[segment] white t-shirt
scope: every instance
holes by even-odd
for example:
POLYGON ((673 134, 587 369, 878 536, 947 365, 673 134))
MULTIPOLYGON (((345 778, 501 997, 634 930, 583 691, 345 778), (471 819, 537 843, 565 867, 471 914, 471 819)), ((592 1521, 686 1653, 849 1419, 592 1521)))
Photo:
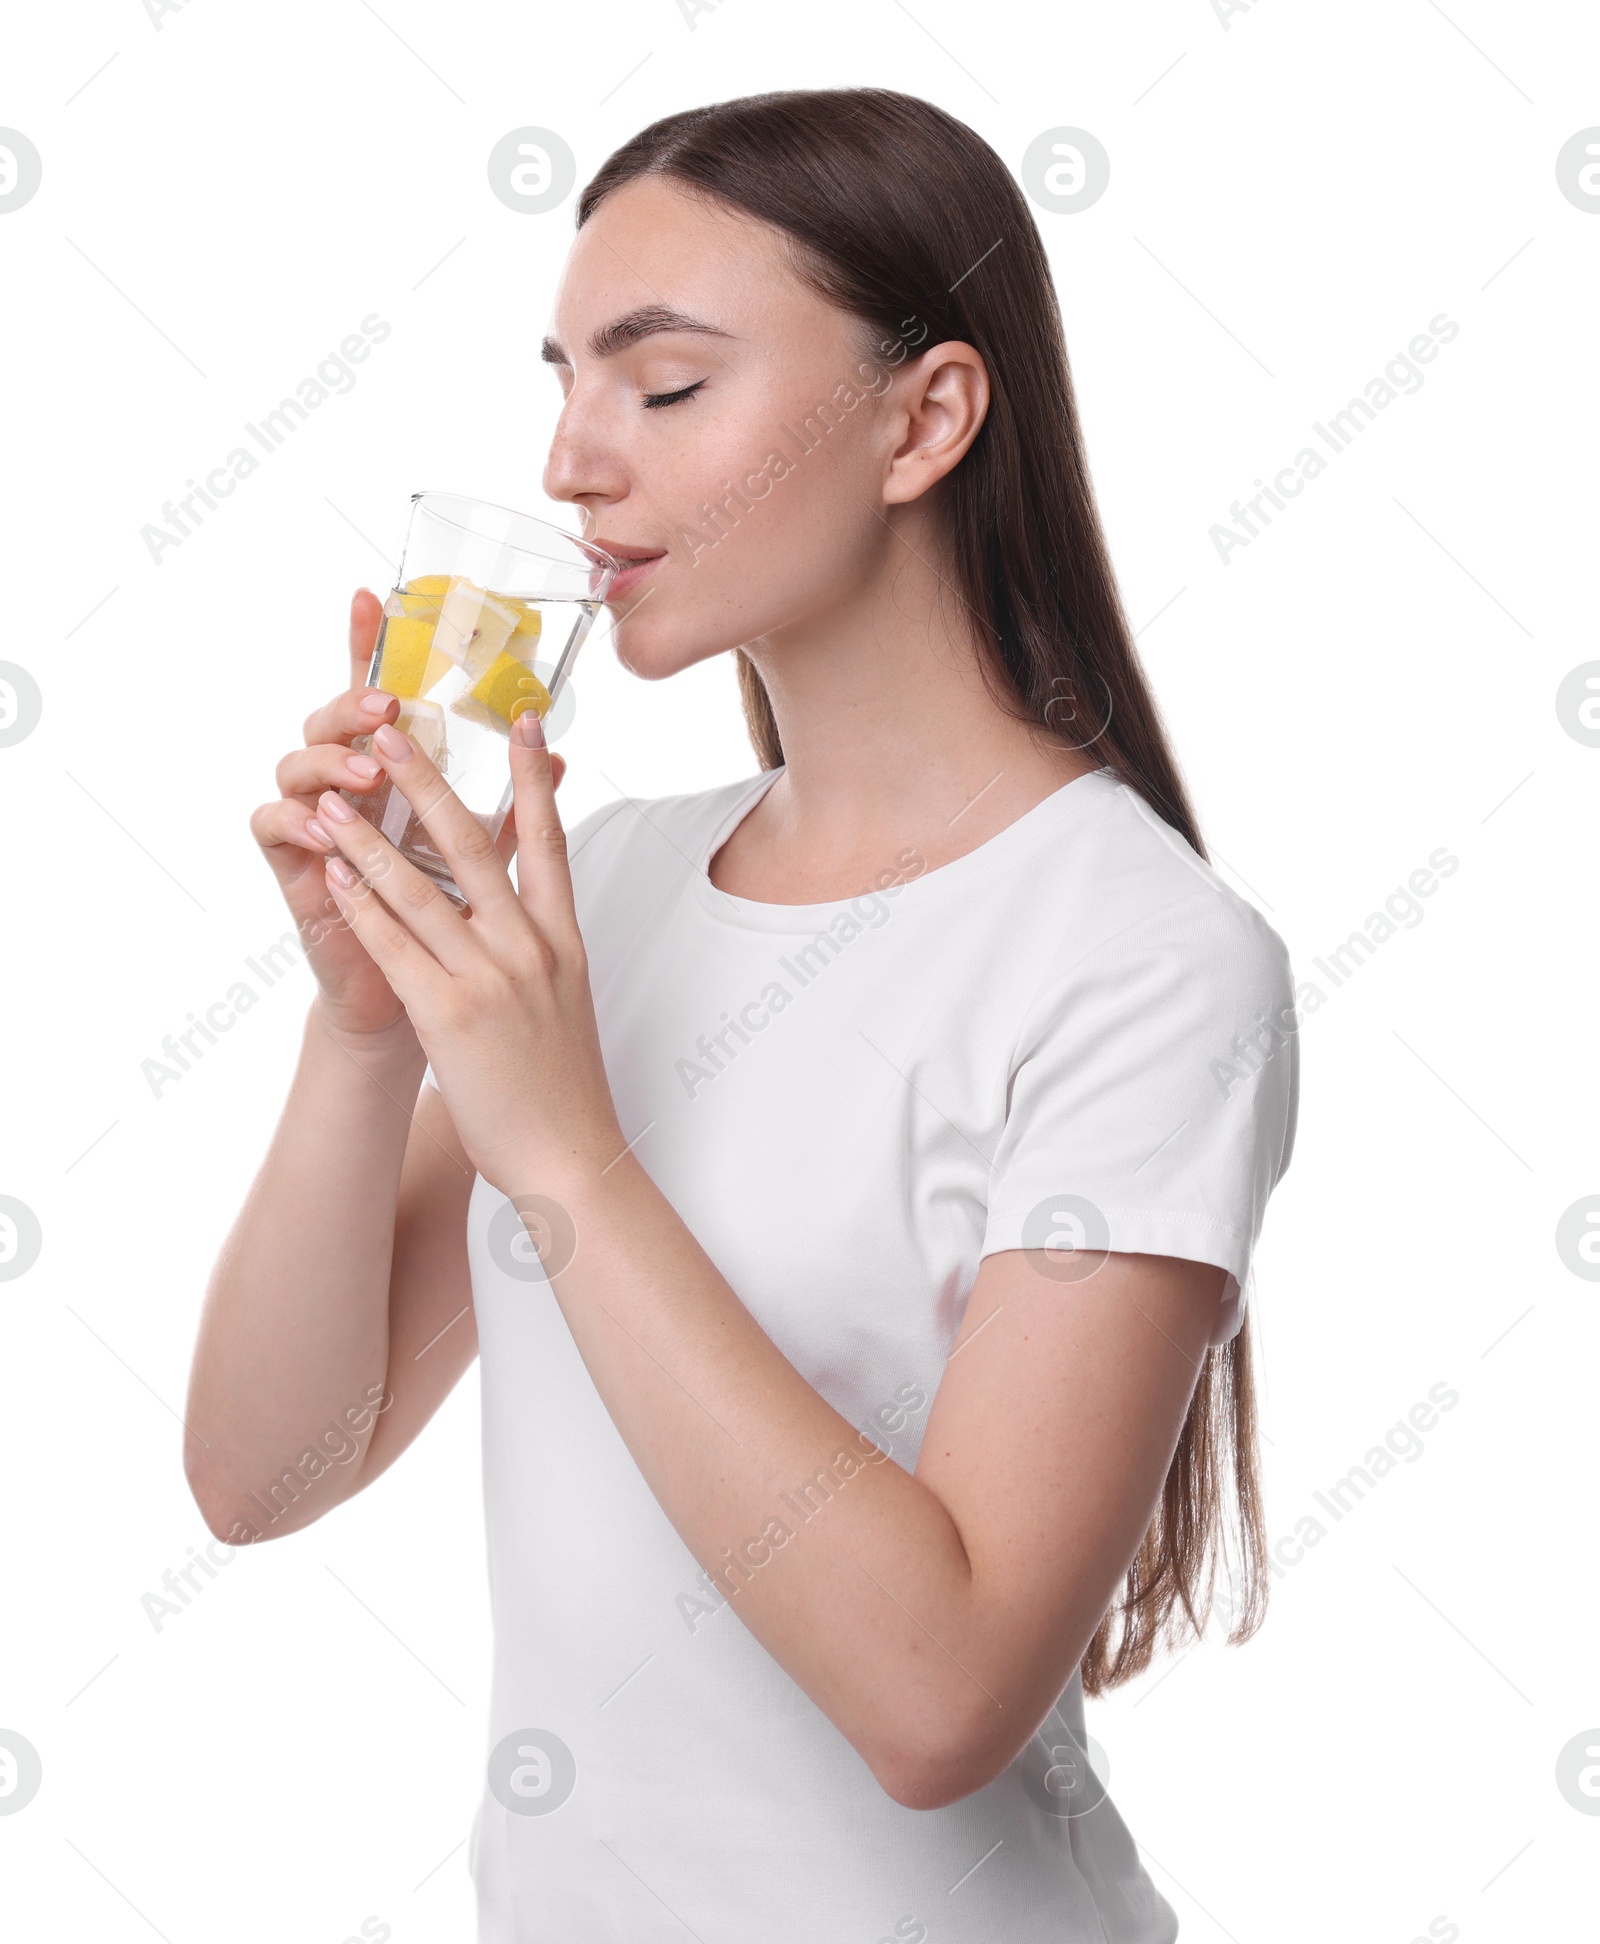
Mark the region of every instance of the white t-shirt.
MULTIPOLYGON (((1009 1249, 1094 1247, 1192 1257, 1230 1271, 1223 1338, 1237 1328, 1266 1200, 1290 1157, 1299 1077, 1289 958, 1277 933, 1126 785, 1105 769, 1072 780, 967 856, 922 873, 912 850, 884 860, 883 890, 825 906, 743 901, 712 886, 706 862, 781 770, 693 795, 604 806, 570 833, 572 869, 607 1072, 633 1151, 762 1328, 820 1394, 910 1470, 982 1256, 1009 1249)), ((469 1206, 468 1239, 481 1359, 486 1510, 495 1647, 487 1781, 470 1843, 484 1944, 916 1944, 1169 1944, 1178 1929, 1109 1797, 1086 1762, 1082 1686, 1076 1671, 1032 1743, 998 1779, 954 1805, 922 1812, 895 1804, 842 1734, 745 1628, 669 1523, 600 1401, 513 1205, 479 1177, 469 1206)))

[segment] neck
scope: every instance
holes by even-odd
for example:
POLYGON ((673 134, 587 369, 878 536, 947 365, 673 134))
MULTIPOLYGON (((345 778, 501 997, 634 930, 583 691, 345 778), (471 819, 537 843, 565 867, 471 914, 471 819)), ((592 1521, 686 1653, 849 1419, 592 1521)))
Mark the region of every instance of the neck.
POLYGON ((872 559, 837 596, 804 618, 746 646, 767 688, 783 748, 786 775, 764 796, 746 838, 746 852, 780 851, 796 876, 810 878, 890 859, 906 844, 913 844, 931 868, 977 846, 1062 785, 1099 764, 1097 754, 1063 749, 1039 727, 1006 715, 983 680, 984 629, 959 595, 933 518, 915 508, 892 508, 872 559))

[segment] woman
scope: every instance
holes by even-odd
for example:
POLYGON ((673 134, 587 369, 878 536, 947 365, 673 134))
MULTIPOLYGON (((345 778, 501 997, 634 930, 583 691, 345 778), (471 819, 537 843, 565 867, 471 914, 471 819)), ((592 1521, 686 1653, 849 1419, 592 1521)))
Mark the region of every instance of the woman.
POLYGON ((1127 630, 1092 501, 1047 262, 1027 209, 998 156, 950 116, 902 94, 856 90, 766 95, 665 119, 617 151, 586 190, 545 353, 565 396, 544 482, 626 566, 611 592, 618 655, 650 681, 732 649, 761 771, 725 788, 600 808, 564 838, 553 795, 562 768, 525 712, 511 741, 516 813, 496 850, 363 683, 379 608, 365 591, 352 603, 352 686, 312 716, 252 826, 310 943, 318 987, 283 1120, 209 1289, 189 1402, 188 1476, 213 1531, 247 1541, 304 1526, 388 1468, 480 1352, 495 1665, 487 1779, 470 1849, 485 1940, 619 1940, 1170 1940, 1177 1929, 1087 1757, 1082 1701, 1147 1667, 1157 1646, 1205 1620, 1230 1470, 1243 1538, 1243 1638, 1259 1622, 1261 1542, 1243 1289, 1268 1194, 1290 1157, 1298 1075, 1291 982, 1281 940, 1210 868, 1127 630), (378 722, 374 754, 419 811, 471 902, 463 916, 339 797, 375 780, 348 744, 378 722), (343 1467, 293 1461, 314 1428, 337 1421, 360 1449, 343 1467))

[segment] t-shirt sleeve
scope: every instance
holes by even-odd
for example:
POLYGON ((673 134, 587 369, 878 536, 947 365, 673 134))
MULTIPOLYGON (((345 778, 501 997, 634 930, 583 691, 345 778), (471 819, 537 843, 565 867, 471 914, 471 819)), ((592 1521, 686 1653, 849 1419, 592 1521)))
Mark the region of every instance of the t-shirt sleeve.
POLYGON ((1264 918, 1245 902, 1207 896, 1143 918, 1047 980, 1024 1019, 1011 1066, 1009 1109, 991 1169, 982 1256, 1010 1249, 1079 1249, 1171 1255, 1222 1266, 1230 1276, 1214 1340, 1223 1343, 1240 1329, 1267 1198, 1290 1162, 1298 1104, 1298 1035, 1288 951, 1264 918))

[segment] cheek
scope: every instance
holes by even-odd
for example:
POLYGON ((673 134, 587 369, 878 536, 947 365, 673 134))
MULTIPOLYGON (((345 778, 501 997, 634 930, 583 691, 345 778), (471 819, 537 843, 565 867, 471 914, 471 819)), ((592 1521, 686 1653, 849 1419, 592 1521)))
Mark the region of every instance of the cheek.
POLYGON ((814 411, 773 412, 759 435, 724 447, 690 518, 703 545, 689 534, 695 562, 686 582, 700 581, 720 599, 737 594, 745 611, 765 607, 849 574, 869 536, 875 464, 868 403, 834 416, 831 426, 814 411))
POLYGON ((670 566, 618 633, 618 654, 636 674, 657 678, 787 625, 827 605, 872 568, 888 543, 887 530, 871 510, 879 481, 872 397, 852 408, 823 414, 813 405, 771 399, 732 425, 686 425, 672 450, 634 468, 634 489, 645 489, 662 521, 661 538, 669 547, 670 566))

